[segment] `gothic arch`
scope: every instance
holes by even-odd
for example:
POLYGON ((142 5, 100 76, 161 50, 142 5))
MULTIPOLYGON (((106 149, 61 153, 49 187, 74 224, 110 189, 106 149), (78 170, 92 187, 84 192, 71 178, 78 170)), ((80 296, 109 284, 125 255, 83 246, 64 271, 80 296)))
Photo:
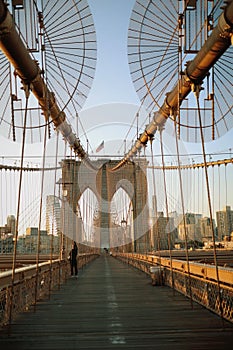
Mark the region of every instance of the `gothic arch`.
POLYGON ((116 171, 111 170, 117 163, 117 161, 107 160, 98 160, 93 162, 94 167, 99 170, 94 170, 86 166, 85 163, 71 159, 62 160, 62 181, 63 191, 65 188, 67 195, 67 199, 75 212, 79 199, 84 191, 88 188, 95 194, 99 201, 100 213, 100 243, 101 247, 109 247, 109 223, 110 203, 116 191, 121 187, 125 190, 132 202, 133 206, 134 234, 134 239, 138 245, 143 247, 143 236, 147 234, 149 217, 148 202, 147 175, 146 176, 147 162, 145 159, 138 159, 133 162, 129 162, 124 166, 116 171))

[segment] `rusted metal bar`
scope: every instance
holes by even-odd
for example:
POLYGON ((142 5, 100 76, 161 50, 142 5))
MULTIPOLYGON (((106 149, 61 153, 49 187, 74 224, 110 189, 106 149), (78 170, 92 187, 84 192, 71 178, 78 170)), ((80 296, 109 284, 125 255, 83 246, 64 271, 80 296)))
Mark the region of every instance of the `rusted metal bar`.
MULTIPOLYGON (((130 259, 136 262, 142 261, 148 264, 148 267, 153 266, 159 266, 170 269, 171 265, 171 261, 170 261, 169 257, 160 257, 157 255, 148 255, 132 253, 114 253, 114 257, 125 259, 130 259)), ((191 274, 196 276, 203 277, 207 278, 208 280, 212 280, 216 282, 216 273, 215 266, 205 263, 206 264, 190 261, 190 270, 191 274)), ((220 282, 224 285, 230 285, 233 289, 233 269, 229 267, 219 267, 220 275, 220 282)), ((178 258, 172 260, 172 267, 177 271, 184 273, 188 272, 187 266, 187 262, 178 258)))
MULTIPOLYGON (((198 163, 196 164, 189 164, 177 166, 178 165, 168 165, 164 167, 167 170, 176 170, 180 168, 181 169, 189 169, 194 168, 192 169, 199 168, 204 168, 205 164, 203 163, 198 163)), ((231 159, 225 159, 214 161, 207 162, 206 165, 208 167, 212 166, 217 166, 224 165, 233 164, 233 158, 229 158, 231 159)), ((162 166, 148 166, 149 169, 162 169, 162 166)))

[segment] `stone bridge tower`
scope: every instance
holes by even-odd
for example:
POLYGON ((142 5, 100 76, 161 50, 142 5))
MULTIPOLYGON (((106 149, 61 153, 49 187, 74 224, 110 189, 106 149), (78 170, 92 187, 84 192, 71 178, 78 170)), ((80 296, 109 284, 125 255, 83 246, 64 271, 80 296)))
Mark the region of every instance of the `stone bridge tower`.
POLYGON ((147 161, 144 159, 137 159, 133 162, 129 162, 118 170, 114 171, 110 170, 119 162, 114 160, 103 159, 92 162, 93 168, 87 167, 83 162, 70 159, 62 160, 62 183, 63 193, 66 192, 66 199, 73 212, 76 213, 77 209, 77 204, 84 191, 89 188, 96 196, 99 206, 99 236, 95 238, 95 243, 98 247, 107 248, 111 247, 110 230, 111 232, 111 218, 110 216, 111 202, 116 191, 121 188, 127 193, 132 203, 133 225, 132 250, 137 251, 145 251, 148 242, 149 220, 148 199, 147 176, 147 161))

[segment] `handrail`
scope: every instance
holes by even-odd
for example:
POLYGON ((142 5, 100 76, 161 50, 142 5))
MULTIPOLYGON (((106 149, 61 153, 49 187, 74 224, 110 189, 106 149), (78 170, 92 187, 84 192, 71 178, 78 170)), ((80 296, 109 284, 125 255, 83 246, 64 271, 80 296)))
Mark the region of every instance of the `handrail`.
POLYGON ((185 261, 175 259, 171 260, 167 258, 161 258, 158 256, 138 254, 122 253, 114 253, 116 258, 118 258, 124 262, 131 265, 151 276, 152 285, 165 285, 174 289, 195 301, 228 321, 233 322, 233 268, 219 267, 219 279, 217 282, 215 266, 193 262, 189 262, 189 271, 185 261), (221 301, 219 298, 218 281, 220 285, 221 301))
MULTIPOLYGON (((14 283, 16 284, 25 279, 30 278, 36 275, 37 271, 36 270, 37 266, 36 264, 32 264, 32 265, 21 267, 15 269, 15 276, 14 283)), ((53 259, 52 261, 50 260, 45 261, 38 264, 38 266, 40 273, 42 273, 50 269, 52 263, 53 267, 57 267, 60 265, 66 265, 67 263, 67 259, 59 260, 61 259, 53 259)), ((11 285, 12 281, 12 271, 10 268, 9 270, 1 272, 0 273, 0 290, 7 287, 11 285)), ((90 253, 90 254, 85 253, 83 254, 79 254, 79 259, 97 255, 97 254, 90 253)))
MULTIPOLYGON (((0 302, 1 306, 0 315, 0 326, 8 324, 11 322, 11 315, 14 317, 21 312, 27 310, 31 305, 35 305, 36 301, 49 295, 52 289, 57 288, 63 283, 65 282, 70 273, 70 266, 68 259, 53 259, 55 260, 38 263, 38 269, 36 264, 15 269, 14 288, 14 292, 12 286, 12 271, 10 270, 0 273, 0 302), (37 294, 35 294, 35 284, 38 286, 37 294), (13 290, 14 298, 10 298, 13 290), (38 279, 36 277, 38 272, 38 279), (10 310, 12 310, 12 314, 11 314, 10 310)), ((80 269, 87 264, 100 255, 96 253, 86 253, 82 254, 79 254, 79 259, 78 264, 80 269)))
MULTIPOLYGON (((148 263, 153 266, 158 265, 162 267, 170 269, 171 267, 171 263, 170 258, 160 257, 156 255, 148 255, 132 253, 113 253, 117 258, 118 256, 127 259, 132 259, 148 263)), ((216 273, 215 266, 208 264, 189 261, 190 271, 190 275, 197 276, 204 278, 208 280, 216 281, 216 273)), ((223 267, 219 266, 219 279, 221 284, 227 285, 233 287, 233 268, 227 267, 223 267)), ((181 273, 188 273, 187 262, 184 260, 172 259, 172 269, 181 273)))

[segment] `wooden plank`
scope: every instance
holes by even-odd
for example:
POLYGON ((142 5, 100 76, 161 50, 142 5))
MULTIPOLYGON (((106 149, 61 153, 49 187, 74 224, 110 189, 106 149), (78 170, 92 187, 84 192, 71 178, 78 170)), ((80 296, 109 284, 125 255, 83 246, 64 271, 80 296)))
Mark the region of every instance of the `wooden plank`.
POLYGON ((81 271, 78 278, 70 278, 60 290, 54 292, 49 300, 38 303, 35 313, 31 311, 20 315, 10 328, 11 334, 7 334, 7 329, 2 329, 0 333, 0 348, 10 350, 47 349, 45 350, 104 349, 156 349, 160 350, 207 349, 217 350, 231 348, 233 341, 233 325, 227 322, 195 303, 192 310, 189 299, 167 287, 152 287, 150 279, 146 275, 119 261, 110 256, 102 256, 81 271))

